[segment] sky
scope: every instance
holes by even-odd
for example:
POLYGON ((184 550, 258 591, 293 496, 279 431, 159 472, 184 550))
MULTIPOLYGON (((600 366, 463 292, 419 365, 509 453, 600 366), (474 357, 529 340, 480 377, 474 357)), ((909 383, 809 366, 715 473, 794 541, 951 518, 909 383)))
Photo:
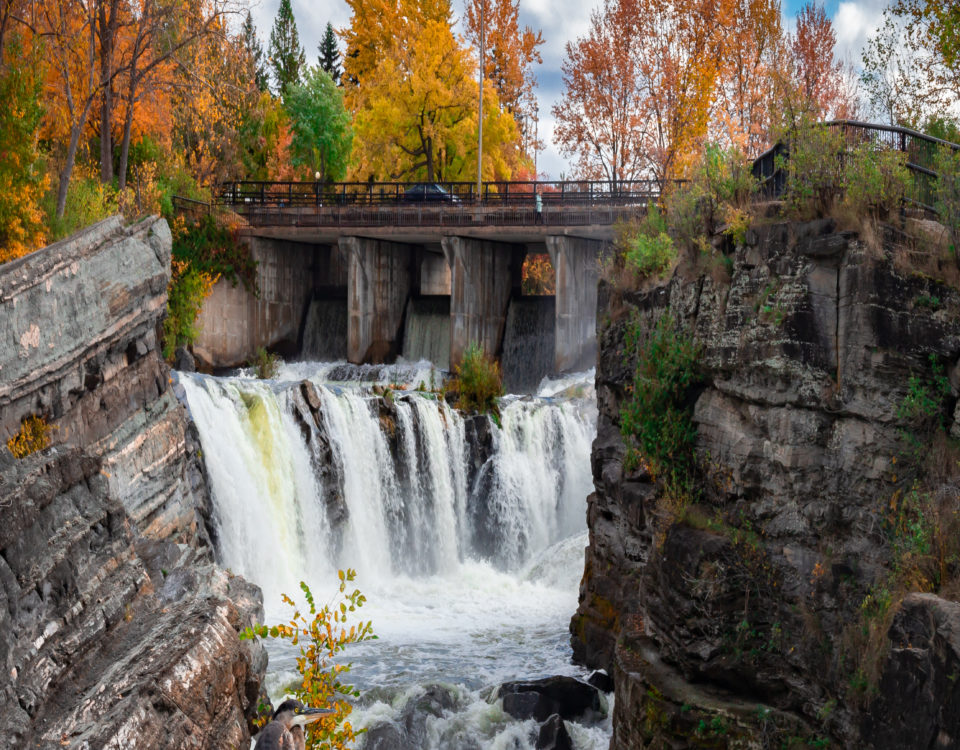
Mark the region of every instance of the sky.
MULTIPOLYGON (((554 122, 550 109, 562 96, 561 66, 566 43, 587 33, 592 8, 598 6, 601 0, 520 0, 520 23, 542 31, 545 42, 541 49, 543 64, 538 66, 539 136, 547 148, 538 155, 538 172, 547 179, 557 179, 570 172, 570 167, 552 142, 554 122)), ((861 52, 869 37, 881 24, 883 11, 891 0, 825 0, 825 10, 834 23, 840 58, 859 66, 861 52)), ((316 64, 318 45, 328 20, 337 28, 348 26, 350 18, 349 8, 343 0, 291 0, 301 40, 309 63, 316 64)), ((252 9, 254 21, 265 49, 280 0, 260 0, 252 9)), ((805 0, 782 0, 786 28, 792 28, 794 19, 805 0)), ((455 10, 458 19, 463 17, 463 0, 455 0, 455 10)))

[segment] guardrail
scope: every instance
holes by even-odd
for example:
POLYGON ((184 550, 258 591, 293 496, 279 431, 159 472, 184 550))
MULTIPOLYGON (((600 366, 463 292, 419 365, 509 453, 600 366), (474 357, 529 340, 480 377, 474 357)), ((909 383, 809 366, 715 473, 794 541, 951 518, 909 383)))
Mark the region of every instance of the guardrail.
MULTIPOLYGON (((937 153, 942 148, 960 151, 959 145, 905 127, 882 125, 850 120, 838 120, 820 123, 821 126, 840 130, 847 150, 869 143, 906 153, 906 165, 913 175, 915 195, 909 199, 926 210, 934 212, 934 185, 938 176, 935 170, 937 153)), ((786 176, 776 165, 778 156, 789 158, 789 145, 780 141, 754 160, 753 174, 761 182, 761 192, 768 197, 780 196, 785 188, 786 176)), ((842 167, 844 154, 838 155, 838 170, 842 167)))
POLYGON ((349 182, 328 184, 317 182, 275 182, 245 181, 226 183, 217 192, 217 202, 243 212, 255 206, 280 206, 285 207, 308 206, 388 206, 402 204, 466 205, 473 206, 536 206, 538 195, 541 206, 645 205, 660 196, 661 182, 654 180, 632 180, 628 181, 548 181, 484 182, 479 193, 475 182, 436 182, 444 193, 422 198, 413 192, 426 183, 420 182, 391 182, 387 183, 349 182))

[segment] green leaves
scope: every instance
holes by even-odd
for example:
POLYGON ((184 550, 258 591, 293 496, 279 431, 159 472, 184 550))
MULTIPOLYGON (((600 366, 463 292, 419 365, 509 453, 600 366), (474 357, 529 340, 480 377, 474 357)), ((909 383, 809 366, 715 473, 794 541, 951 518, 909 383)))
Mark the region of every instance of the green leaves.
POLYGON ((294 166, 308 168, 311 173, 319 173, 320 183, 340 180, 345 176, 353 142, 353 133, 350 115, 345 108, 342 91, 335 84, 330 74, 318 67, 311 67, 306 70, 302 83, 288 86, 284 98, 284 107, 290 118, 292 137, 290 148, 291 159, 294 166))

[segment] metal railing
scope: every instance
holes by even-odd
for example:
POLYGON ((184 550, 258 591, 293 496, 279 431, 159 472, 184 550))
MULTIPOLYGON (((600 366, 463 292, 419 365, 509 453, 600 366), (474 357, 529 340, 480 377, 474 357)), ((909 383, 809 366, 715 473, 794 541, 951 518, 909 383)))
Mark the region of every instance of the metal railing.
POLYGON ((538 194, 542 206, 555 205, 644 205, 659 197, 661 185, 655 180, 619 181, 554 181, 484 182, 479 193, 475 182, 436 182, 445 194, 434 199, 420 197, 413 192, 424 182, 345 182, 341 183, 245 181, 226 183, 217 191, 217 202, 241 211, 260 206, 294 207, 301 206, 389 206, 401 204, 416 204, 488 206, 535 206, 538 194))
MULTIPOLYGON (((937 156, 940 149, 945 148, 955 151, 960 151, 959 145, 905 127, 884 125, 849 120, 838 120, 820 123, 821 126, 839 130, 842 134, 845 153, 865 143, 903 152, 906 156, 905 166, 910 170, 914 184, 914 193, 910 200, 928 211, 933 211, 935 184, 938 177, 936 170, 937 156)), ((782 194, 786 186, 786 175, 777 165, 777 156, 789 157, 789 143, 778 142, 756 159, 753 166, 753 175, 761 182, 761 193, 769 197, 775 197, 782 194)), ((844 152, 838 155, 838 170, 842 168, 844 152)))

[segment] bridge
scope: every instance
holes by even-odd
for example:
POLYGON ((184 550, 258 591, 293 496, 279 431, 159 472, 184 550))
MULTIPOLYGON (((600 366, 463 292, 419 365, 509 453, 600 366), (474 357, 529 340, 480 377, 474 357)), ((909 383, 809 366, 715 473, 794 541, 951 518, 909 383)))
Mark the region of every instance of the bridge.
MULTIPOLYGON (((442 366, 457 362, 471 340, 480 343, 485 350, 533 370, 529 377, 589 367, 595 360, 596 294, 599 260, 613 238, 616 224, 640 216, 660 198, 662 184, 652 180, 627 181, 497 182, 443 182, 435 201, 413 193, 423 183, 232 182, 219 187, 215 206, 180 204, 182 210, 224 210, 242 218, 242 229, 260 266, 261 299, 254 300, 242 290, 218 284, 201 317, 202 332, 198 345, 218 365, 241 363, 260 345, 279 346, 285 353, 363 363, 426 356, 442 366), (555 272, 554 299, 532 300, 521 293, 521 268, 526 255, 548 254, 555 272), (546 356, 527 357, 536 336, 551 338, 546 356), (526 335, 519 319, 540 321, 526 335)), ((931 211, 936 148, 959 147, 911 130, 847 120, 822 124, 842 131, 848 147, 869 141, 903 151, 919 188, 915 202, 931 211)), ((760 156, 752 166, 765 198, 779 195, 785 183, 778 155, 789 156, 789 144, 778 144, 760 156)))

